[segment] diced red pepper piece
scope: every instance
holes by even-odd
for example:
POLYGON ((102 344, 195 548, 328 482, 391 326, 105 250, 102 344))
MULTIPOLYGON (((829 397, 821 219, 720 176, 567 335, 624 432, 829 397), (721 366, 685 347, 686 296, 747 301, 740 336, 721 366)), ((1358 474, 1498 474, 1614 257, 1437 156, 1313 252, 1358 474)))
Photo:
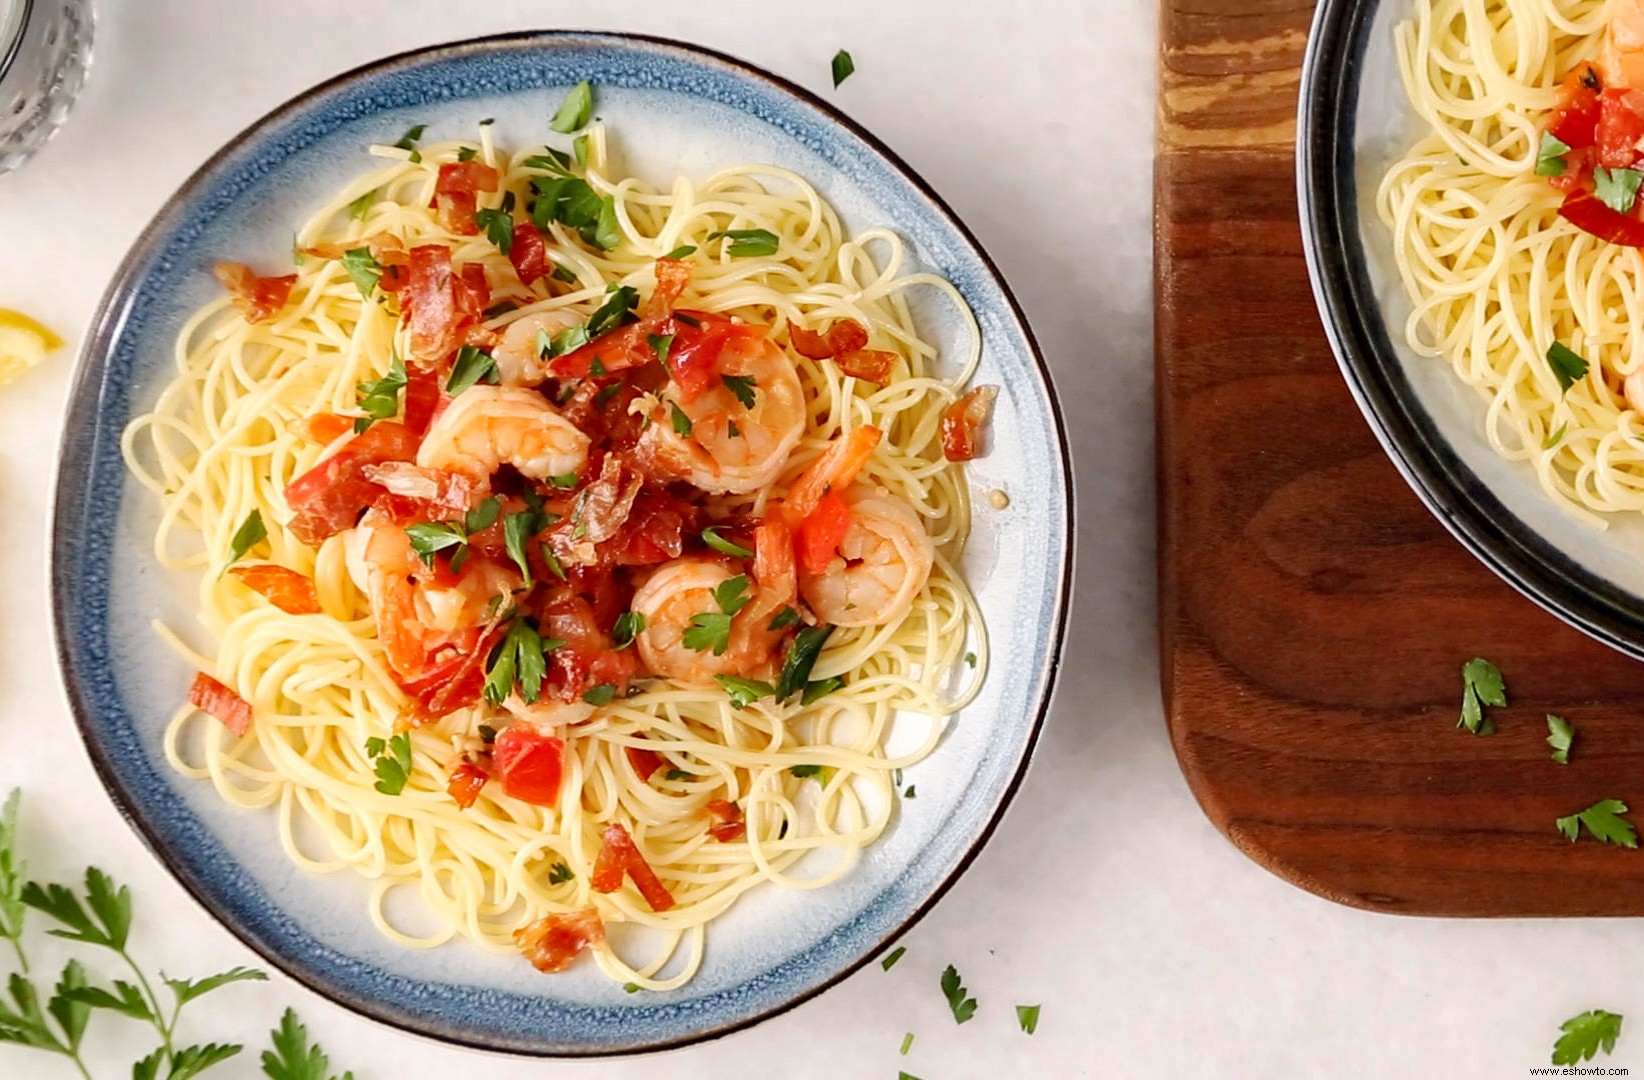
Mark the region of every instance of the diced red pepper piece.
POLYGON ((1627 89, 1604 90, 1600 98, 1600 110, 1596 133, 1599 164, 1607 168, 1631 168, 1640 158, 1639 142, 1644 139, 1644 115, 1636 105, 1638 95, 1627 89))
POLYGON ((941 423, 941 432, 944 455, 948 461, 964 461, 973 459, 981 453, 983 431, 991 412, 992 403, 998 392, 995 386, 978 386, 963 395, 944 411, 941 423))
POLYGON ((270 563, 232 565, 227 572, 287 613, 297 615, 317 613, 321 611, 313 579, 289 568, 270 563))
POLYGON ((246 264, 225 261, 215 264, 212 271, 220 283, 231 293, 235 305, 248 323, 257 323, 269 320, 285 306, 298 276, 259 277, 246 264))
POLYGON ((190 704, 216 718, 236 736, 243 736, 249 731, 252 719, 252 707, 239 694, 214 678, 202 672, 197 673, 188 691, 187 699, 190 704))
POLYGON ((588 908, 581 911, 549 914, 516 931, 514 935, 516 945, 540 972, 553 973, 565 970, 585 948, 604 946, 606 937, 602 921, 596 909, 588 908))

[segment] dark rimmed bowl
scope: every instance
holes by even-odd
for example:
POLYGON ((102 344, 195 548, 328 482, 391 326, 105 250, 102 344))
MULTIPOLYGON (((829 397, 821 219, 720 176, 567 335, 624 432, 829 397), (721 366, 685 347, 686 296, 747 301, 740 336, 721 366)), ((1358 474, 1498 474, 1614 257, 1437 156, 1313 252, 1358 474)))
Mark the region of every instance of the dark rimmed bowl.
POLYGON ((1385 450, 1421 499, 1466 548, 1514 587, 1570 624, 1625 653, 1644 659, 1644 521, 1615 517, 1606 530, 1594 527, 1561 510, 1542 489, 1529 463, 1504 460, 1486 443, 1484 398, 1454 377, 1446 361, 1416 356, 1402 341, 1402 328, 1411 309, 1394 268, 1391 237, 1371 205, 1380 177, 1422 132, 1400 82, 1393 46, 1393 28, 1411 14, 1400 0, 1322 0, 1317 8, 1302 73, 1297 134, 1297 184, 1304 248, 1321 317, 1347 384, 1385 450))
MULTIPOLYGON (((925 183, 867 132, 803 89, 735 59, 677 42, 616 34, 543 32, 498 36, 406 53, 342 75, 290 101, 230 141, 174 194, 128 255, 98 310, 73 382, 57 483, 51 575, 57 648, 70 702, 96 769, 116 804, 153 851, 204 908, 270 963, 345 1007, 419 1034, 473 1047, 524 1054, 580 1056, 656 1050, 726 1034, 791 1007, 843 979, 926 913, 981 849, 1021 781, 1048 705, 1067 612, 1072 560, 1072 489, 1060 415, 1045 367, 1013 297, 973 237, 925 183), (745 159, 782 163, 811 178, 853 229, 889 224, 906 240, 913 260, 955 283, 982 323, 984 349, 979 381, 1000 384, 988 455, 967 467, 973 491, 1005 490, 1012 508, 993 512, 982 499, 963 570, 975 589, 994 643, 994 666, 980 698, 955 718, 936 753, 907 772, 920 797, 902 804, 890 830, 839 883, 810 893, 757 889, 715 925, 700 975, 678 992, 628 995, 586 965, 549 979, 520 960, 458 942, 425 952, 397 948, 375 933, 364 914, 368 883, 349 873, 315 877, 293 868, 278 846, 272 814, 231 810, 206 784, 177 777, 161 756, 161 733, 193 673, 161 645, 147 624, 154 615, 194 637, 193 583, 156 566, 149 550, 159 508, 127 475, 118 451, 121 428, 152 402, 169 374, 173 339, 186 316, 217 291, 208 267, 225 255, 267 267, 287 263, 292 226, 348 178, 371 167, 366 144, 392 141, 414 123, 428 123, 430 139, 474 132, 481 117, 495 117, 499 143, 539 143, 564 89, 585 78, 599 87, 599 109, 639 172, 660 179, 745 159)), ((928 299, 914 308, 939 341, 958 333, 957 321, 928 299)))

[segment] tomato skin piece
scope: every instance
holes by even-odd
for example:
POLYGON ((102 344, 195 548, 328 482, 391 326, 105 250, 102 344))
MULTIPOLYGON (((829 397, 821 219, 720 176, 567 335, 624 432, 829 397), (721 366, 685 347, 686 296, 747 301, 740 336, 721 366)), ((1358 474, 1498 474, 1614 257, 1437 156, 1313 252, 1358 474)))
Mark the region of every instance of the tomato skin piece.
POLYGON ((830 489, 819 501, 816 507, 801 523, 796 534, 800 565, 807 573, 821 574, 837 556, 839 547, 847 534, 851 521, 850 508, 836 489, 830 489))
POLYGON ((1567 195, 1557 212, 1570 223, 1602 240, 1630 247, 1644 248, 1644 221, 1615 211, 1589 192, 1582 191, 1567 195))
POLYGON ((252 720, 252 707, 238 693, 209 675, 201 672, 196 674, 187 694, 187 701, 192 705, 216 718, 231 732, 237 736, 243 736, 249 731, 252 720))
POLYGON ((954 462, 971 460, 982 452, 982 433, 991 413, 992 403, 998 391, 996 386, 978 386, 965 393, 944 411, 941 423, 941 438, 946 459, 954 462))
POLYGON ((564 744, 560 739, 545 735, 527 724, 515 724, 498 735, 494 744, 493 757, 506 794, 523 801, 551 808, 557 804, 564 771, 564 744))
POLYGON ((819 334, 797 326, 789 326, 789 338, 795 350, 805 357, 818 360, 825 359, 862 349, 867 343, 869 336, 867 329, 856 321, 847 319, 834 321, 826 332, 819 334))
POLYGON ((522 283, 530 285, 552 272, 543 235, 531 221, 515 221, 513 239, 508 257, 522 283))
POLYGON ((717 799, 706 804, 705 809, 714 822, 707 830, 710 836, 721 842, 733 842, 744 838, 746 834, 746 827, 741 808, 729 800, 717 799))
POLYGON ((602 921, 596 909, 588 908, 581 911, 549 914, 514 932, 514 938, 517 946, 540 972, 553 973, 565 970, 585 948, 604 946, 606 937, 602 921))
POLYGON ((312 578, 285 567, 270 563, 233 565, 226 572, 266 598, 275 606, 289 614, 300 615, 321 613, 316 587, 312 578))
POLYGON ((636 886, 653 911, 665 911, 674 906, 675 900, 643 857, 627 830, 621 823, 614 822, 606 826, 602 836, 602 847, 591 876, 591 886, 597 892, 610 893, 620 888, 625 875, 632 878, 636 886))
POLYGON ((464 761, 454 767, 448 777, 447 791, 460 808, 466 809, 471 807, 490 778, 487 772, 470 762, 464 761))
POLYGON ((1631 90, 1605 90, 1600 99, 1600 110, 1596 133, 1598 152, 1598 164, 1607 168, 1625 168, 1633 166, 1640 157, 1639 142, 1644 139, 1644 116, 1635 105, 1635 98, 1631 90))
POLYGON ((284 497, 293 514, 289 527, 299 540, 316 547, 327 538, 354 525, 360 513, 386 492, 384 488, 366 479, 363 473, 364 467, 392 461, 411 461, 415 458, 417 439, 404 425, 390 421, 378 421, 293 481, 285 490, 284 497))
POLYGON ((295 274, 276 277, 259 277, 246 264, 224 261, 214 265, 213 274, 231 294, 235 305, 247 322, 253 324, 270 320, 284 307, 297 278, 295 274))
POLYGON ((445 163, 439 166, 435 189, 436 194, 473 194, 477 192, 494 193, 499 189, 500 176, 495 168, 477 160, 471 159, 465 162, 445 163))
POLYGON ((630 765, 642 781, 648 781, 663 765, 663 758, 653 751, 639 747, 630 746, 625 748, 625 754, 630 765))

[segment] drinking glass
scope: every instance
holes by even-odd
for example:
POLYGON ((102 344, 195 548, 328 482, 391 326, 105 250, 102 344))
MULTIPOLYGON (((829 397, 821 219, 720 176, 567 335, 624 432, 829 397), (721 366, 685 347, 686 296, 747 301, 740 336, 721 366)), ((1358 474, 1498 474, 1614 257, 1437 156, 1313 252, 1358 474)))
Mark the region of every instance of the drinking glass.
POLYGON ((18 167, 45 143, 65 120, 83 84, 90 63, 94 18, 91 0, 0 0, 0 175, 18 167))

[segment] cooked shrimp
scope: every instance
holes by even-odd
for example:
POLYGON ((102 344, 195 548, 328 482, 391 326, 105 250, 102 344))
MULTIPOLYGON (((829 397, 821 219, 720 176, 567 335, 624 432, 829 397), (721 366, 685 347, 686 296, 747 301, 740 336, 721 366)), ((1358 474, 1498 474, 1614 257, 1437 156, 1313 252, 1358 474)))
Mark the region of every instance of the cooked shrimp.
POLYGON ((798 588, 815 615, 824 622, 845 627, 880 626, 904 617, 926 582, 933 566, 934 550, 921 517, 905 500, 881 488, 858 484, 844 491, 843 498, 850 511, 850 521, 838 549, 838 555, 823 571, 812 573, 801 569, 798 588))
POLYGON ((528 387, 540 384, 546 377, 546 364, 539 347, 539 334, 547 334, 550 338, 578 324, 580 320, 571 312, 560 310, 528 314, 507 325, 503 330, 501 340, 492 353, 503 385, 513 387, 528 387))
POLYGON ((1605 38, 1598 64, 1606 87, 1644 89, 1644 3, 1639 0, 1615 0, 1609 5, 1605 38))
POLYGON ((460 393, 431 425, 417 452, 417 464, 425 468, 438 468, 483 478, 495 472, 503 464, 510 464, 525 476, 536 479, 579 472, 586 462, 590 439, 559 414, 541 394, 529 389, 481 385, 460 393))
POLYGON ((689 682, 709 682, 715 674, 768 677, 772 674, 782 632, 769 629, 770 617, 796 599, 797 587, 790 532, 779 520, 762 523, 757 533, 752 595, 732 620, 720 655, 711 648, 693 649, 683 639, 695 616, 723 614, 714 590, 739 572, 720 561, 703 558, 684 558, 663 566, 636 591, 631 607, 644 616, 647 624, 636 640, 641 657, 652 673, 689 682))
POLYGON ((802 390, 792 358, 762 335, 748 333, 729 338, 717 359, 719 379, 688 403, 664 391, 664 400, 652 410, 651 422, 640 439, 639 451, 658 471, 687 481, 703 491, 718 493, 745 493, 755 491, 776 479, 804 429, 806 416, 802 390), (723 378, 744 379, 753 395, 752 407, 746 407, 723 378), (689 434, 678 432, 672 410, 679 409, 689 421, 689 434))

